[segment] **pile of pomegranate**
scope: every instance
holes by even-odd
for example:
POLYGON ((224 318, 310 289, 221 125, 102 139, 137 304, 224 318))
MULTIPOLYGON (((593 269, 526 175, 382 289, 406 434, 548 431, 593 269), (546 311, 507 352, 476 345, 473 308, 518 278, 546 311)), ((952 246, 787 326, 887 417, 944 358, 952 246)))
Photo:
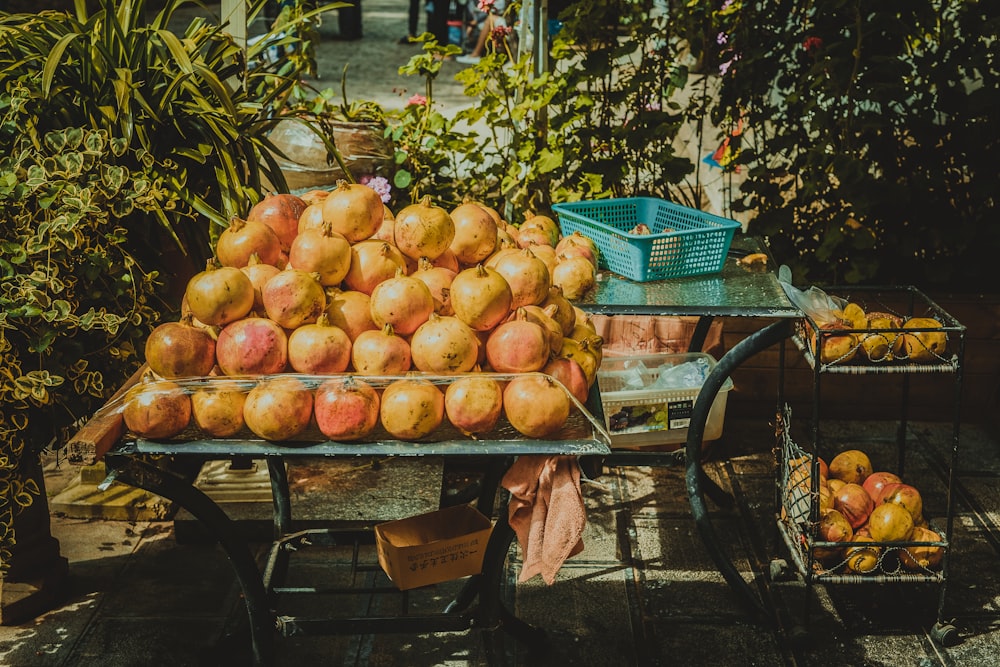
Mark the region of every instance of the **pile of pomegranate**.
MULTIPOLYGON (((828 463, 818 459, 819 481, 819 516, 815 537, 818 542, 849 543, 842 547, 813 547, 813 554, 819 565, 853 574, 894 573, 902 571, 927 574, 940 568, 945 547, 933 545, 943 541, 941 534, 930 528, 923 514, 923 503, 920 491, 892 472, 874 471, 869 456, 861 450, 851 449, 839 453, 828 463), (890 546, 897 542, 910 544, 890 546)), ((811 494, 812 459, 808 455, 789 461, 785 485, 786 497, 782 509, 783 516, 808 517, 811 494)))
POLYGON ((134 387, 124 400, 123 417, 131 432, 150 439, 173 438, 192 426, 209 437, 234 437, 247 430, 268 441, 294 440, 311 427, 336 441, 364 440, 379 425, 395 439, 418 440, 430 436, 445 421, 471 438, 491 431, 501 415, 526 438, 547 438, 560 431, 576 402, 585 402, 600 365, 602 341, 585 313, 571 303, 595 286, 598 252, 595 242, 577 233, 562 237, 557 222, 544 215, 531 215, 518 226, 507 223, 493 208, 470 200, 449 211, 425 199, 393 214, 371 187, 340 181, 332 191, 268 195, 242 219, 234 219, 218 240, 213 261, 187 283, 179 321, 160 324, 144 346, 151 379, 134 387), (193 383, 184 379, 212 377, 210 382, 193 383))

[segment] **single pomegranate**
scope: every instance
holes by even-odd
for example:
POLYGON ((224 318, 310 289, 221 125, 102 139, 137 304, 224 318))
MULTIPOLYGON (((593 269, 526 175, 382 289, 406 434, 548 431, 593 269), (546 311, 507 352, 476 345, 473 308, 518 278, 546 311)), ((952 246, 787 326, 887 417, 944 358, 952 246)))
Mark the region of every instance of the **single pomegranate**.
POLYGON ((261 317, 249 317, 229 324, 220 331, 216 346, 216 355, 218 366, 226 376, 231 376, 272 374, 284 371, 287 364, 287 336, 282 328, 276 323, 269 319, 261 317))
POLYGON ((575 360, 565 357, 555 357, 550 360, 542 370, 546 374, 557 380, 582 404, 586 403, 590 389, 585 372, 575 360))
POLYGON ((869 516, 868 527, 872 538, 878 542, 887 542, 908 540, 913 533, 914 527, 913 517, 907 509, 901 505, 893 503, 884 503, 875 507, 869 516))
POLYGON ((452 282, 450 295, 452 305, 456 316, 475 330, 482 331, 492 329, 507 317, 510 312, 513 299, 512 291, 504 278, 497 272, 481 265, 459 271, 452 282))
POLYGON ((453 314, 450 299, 450 289, 451 283, 457 273, 445 267, 435 266, 427 258, 423 257, 418 260, 418 268, 410 275, 425 284, 430 291, 433 299, 435 313, 443 316, 453 314))
POLYGON ((557 285, 553 284, 545 301, 540 305, 545 308, 555 304, 556 310, 552 316, 561 326, 565 336, 569 336, 572 332, 576 324, 576 312, 573 305, 565 296, 561 288, 557 285))
POLYGON ((446 387, 445 394, 445 412, 452 425, 464 434, 474 437, 491 431, 497 423, 502 411, 503 392, 500 383, 494 378, 483 375, 469 375, 457 379, 446 387))
POLYGON ((307 206, 306 202, 296 195, 285 193, 281 194, 269 193, 259 202, 252 207, 247 216, 248 221, 261 222, 274 230, 281 244, 282 249, 287 253, 298 231, 299 221, 307 206))
POLYGON ((834 497, 834 508, 840 512, 848 521, 851 525, 852 529, 856 529, 865 523, 874 507, 874 502, 868 493, 862 486, 854 483, 846 483, 837 493, 834 497))
MULTIPOLYGON (((932 571, 940 567, 944 554, 944 547, 926 544, 899 548, 899 560, 907 570, 914 572, 921 572, 932 571)), ((918 526, 914 528, 910 540, 929 543, 938 542, 943 542, 942 536, 932 529, 918 526)))
POLYGON ((482 262, 494 252, 497 242, 497 224, 494 218, 482 207, 474 203, 467 202, 461 204, 451 211, 451 217, 454 222, 454 237, 449 247, 454 252, 460 263, 469 266, 475 265, 482 262))
POLYGON ((515 309, 527 305, 538 305, 545 301, 548 296, 550 285, 550 278, 548 269, 544 262, 536 256, 531 249, 525 249, 520 251, 504 255, 494 263, 494 269, 504 277, 511 289, 513 298, 511 307, 515 309))
POLYGON ((285 329, 293 329, 304 324, 314 323, 327 307, 325 292, 316 274, 296 269, 285 269, 265 283, 262 292, 262 299, 267 316, 285 329))
POLYGON ((840 479, 848 483, 863 484, 865 480, 873 471, 869 457, 860 450, 853 449, 843 451, 837 454, 829 463, 829 473, 831 478, 840 479))
POLYGON ((215 365, 215 337, 207 328, 193 326, 193 316, 187 315, 178 322, 169 322, 158 325, 149 335, 145 344, 145 357, 151 371, 164 378, 172 378, 206 376, 210 373, 215 365))
POLYGON ((886 485, 902 483, 902 481, 896 474, 885 471, 877 471, 866 477, 863 483, 863 487, 869 494, 876 503, 880 502, 882 491, 886 485))
POLYGON ((565 424, 569 416, 571 403, 565 388, 547 376, 538 374, 516 376, 504 387, 503 400, 504 412, 507 419, 516 430, 528 438, 545 438, 556 434, 565 424))
POLYGON ((238 217, 234 217, 227 228, 220 235, 216 244, 216 255, 221 265, 241 268, 247 265, 251 256, 255 254, 266 264, 277 265, 282 250, 281 243, 273 230, 261 222, 244 220, 238 217))
POLYGON ((426 257, 432 260, 436 258, 449 248, 455 235, 455 223, 445 209, 432 204, 430 196, 424 196, 419 202, 405 207, 396 214, 394 224, 394 243, 403 254, 415 260, 421 257, 426 257))
POLYGON ((554 249, 557 255, 571 248, 580 247, 586 248, 595 258, 599 256, 599 251, 596 242, 578 231, 575 231, 570 234, 563 237, 559 240, 554 249))
POLYGON ((547 364, 551 351, 547 331, 540 325, 528 320, 523 310, 519 310, 516 318, 505 321, 496 327, 487 338, 486 351, 488 363, 493 370, 503 373, 522 373, 540 371, 547 364))
MULTIPOLYGON (((836 509, 821 511, 820 519, 817 525, 817 532, 816 537, 818 541, 827 542, 849 542, 853 536, 853 530, 847 519, 836 509)), ((812 554, 821 562, 829 563, 842 557, 843 549, 836 547, 815 547, 812 554)))
POLYGON ((127 428, 137 436, 155 440, 171 438, 179 434, 188 426, 191 416, 191 403, 187 392, 177 383, 170 381, 153 381, 148 376, 145 380, 128 391, 126 396, 122 415, 127 428))
POLYGON ((367 376, 398 375, 405 373, 411 369, 411 353, 410 346, 406 339, 395 334, 390 324, 380 329, 365 331, 357 336, 352 345, 352 365, 358 374, 367 376))
POLYGON ((184 297, 188 307, 195 318, 207 325, 214 326, 222 326, 246 316, 253 307, 254 299, 253 286, 246 274, 236 267, 220 267, 210 259, 205 270, 192 277, 187 284, 184 297))
POLYGON ((879 501, 880 504, 891 503, 897 504, 905 508, 911 515, 914 521, 914 525, 919 525, 923 523, 922 504, 922 498, 919 490, 911 485, 899 483, 885 485, 879 501))
POLYGON ((319 273, 319 283, 324 286, 337 286, 343 281, 348 272, 352 256, 350 244, 344 236, 334 231, 329 223, 325 223, 321 229, 310 229, 300 233, 293 242, 289 254, 289 263, 296 269, 311 273, 319 273))
POLYGON ((370 295, 376 286, 380 283, 396 276, 397 272, 406 270, 406 262, 402 253, 394 246, 386 242, 374 240, 366 240, 352 245, 350 267, 344 279, 344 285, 350 289, 370 295))
POLYGON ((571 257, 557 262, 552 274, 552 284, 557 285, 561 288, 565 297, 570 300, 578 300, 596 285, 596 273, 593 265, 586 259, 582 257, 571 257))
POLYGON ((384 215, 384 206, 379 194, 372 189, 364 185, 350 183, 341 179, 323 202, 323 213, 324 221, 331 223, 333 230, 341 234, 352 244, 368 239, 378 230, 382 223, 384 215))
POLYGON ((851 540, 852 544, 860 542, 859 546, 851 546, 846 548, 845 555, 845 565, 848 571, 859 574, 866 574, 874 572, 878 566, 881 549, 866 543, 875 542, 871 537, 855 534, 851 540))
POLYGON ((419 327, 410 338, 411 361, 414 368, 427 373, 444 374, 467 372, 473 370, 478 360, 479 342, 475 332, 463 322, 455 317, 431 314, 428 320, 419 327))
POLYGON ((246 424, 254 434, 266 440, 279 442, 293 439, 304 432, 312 420, 313 394, 303 382, 293 376, 279 376, 263 380, 249 391, 244 404, 244 417, 246 424))
POLYGON ((378 329, 371 318, 370 301, 370 296, 365 293, 352 290, 343 290, 327 288, 327 308, 326 313, 331 324, 340 328, 344 331, 353 342, 361 332, 378 329))
POLYGON ((261 314, 265 313, 262 298, 262 290, 265 283, 281 271, 276 265, 262 263, 255 255, 251 255, 247 265, 241 268, 244 273, 250 280, 253 287, 254 299, 253 310, 261 314))
POLYGON ((525 221, 519 226, 519 232, 534 231, 538 231, 542 232, 544 240, 543 245, 554 246, 560 241, 561 231, 557 222, 548 216, 529 213, 526 217, 525 221))
POLYGON ((403 270, 398 270, 396 276, 377 284, 371 293, 370 304, 372 319, 380 329, 389 323, 398 335, 410 335, 422 325, 434 311, 434 301, 430 290, 424 282, 411 276, 404 275, 403 270))
POLYGON ((195 425, 205 434, 210 437, 223 438, 234 436, 244 428, 243 408, 247 392, 235 382, 215 381, 209 386, 198 388, 191 396, 192 414, 195 425))
POLYGON ((296 372, 306 374, 334 374, 344 372, 350 364, 352 343, 346 332, 330 323, 327 314, 322 313, 316 323, 301 326, 292 331, 288 339, 288 362, 296 372))
POLYGON ((379 413, 380 399, 378 393, 372 386, 357 378, 350 376, 326 380, 316 389, 314 401, 314 416, 318 427, 325 436, 335 441, 356 441, 364 438, 372 432, 379 421, 379 413))
POLYGON ((444 419, 444 395, 437 385, 425 379, 408 378, 394 381, 386 387, 381 398, 380 411, 380 421, 384 429, 395 438, 403 440, 418 440, 431 434, 439 428, 444 419))
POLYGON ((298 223, 298 235, 308 230, 322 229, 325 223, 323 216, 323 206, 321 202, 310 204, 303 211, 298 223))
POLYGON ((592 251, 584 246, 569 246, 556 254, 556 265, 567 260, 574 258, 581 258, 586 260, 593 268, 596 271, 598 267, 598 258, 592 251))
POLYGON ((557 356, 561 351, 563 346, 564 338, 560 324, 554 318, 556 306, 552 305, 545 308, 534 305, 529 305, 522 308, 525 315, 528 320, 540 325, 546 330, 549 341, 551 353, 557 356))

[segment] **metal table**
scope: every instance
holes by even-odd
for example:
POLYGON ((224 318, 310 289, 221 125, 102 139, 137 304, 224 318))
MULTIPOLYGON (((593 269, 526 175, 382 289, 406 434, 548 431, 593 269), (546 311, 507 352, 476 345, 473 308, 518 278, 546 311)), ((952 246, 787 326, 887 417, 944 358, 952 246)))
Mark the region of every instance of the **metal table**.
MULTIPOLYGON (((760 598, 746 582, 722 549, 708 515, 704 497, 706 493, 723 504, 725 495, 703 473, 700 463, 701 447, 710 408, 728 376, 748 359, 791 336, 794 322, 804 315, 788 298, 777 279, 776 267, 764 243, 759 239, 738 233, 734 238, 721 273, 643 283, 635 282, 605 271, 599 278, 595 288, 576 304, 588 312, 609 315, 649 315, 698 316, 699 320, 689 347, 689 351, 700 351, 709 326, 715 316, 758 318, 771 321, 726 352, 708 376, 694 405, 684 451, 686 488, 694 520, 709 553, 724 578, 750 608, 763 619, 770 618, 760 598), (738 260, 756 252, 768 256, 766 270, 754 264, 746 266, 738 260)), ((615 450, 607 460, 611 465, 662 465, 668 458, 654 452, 615 450)), ((779 386, 776 406, 783 403, 779 386)), ((784 345, 778 351, 783 365, 784 345)))

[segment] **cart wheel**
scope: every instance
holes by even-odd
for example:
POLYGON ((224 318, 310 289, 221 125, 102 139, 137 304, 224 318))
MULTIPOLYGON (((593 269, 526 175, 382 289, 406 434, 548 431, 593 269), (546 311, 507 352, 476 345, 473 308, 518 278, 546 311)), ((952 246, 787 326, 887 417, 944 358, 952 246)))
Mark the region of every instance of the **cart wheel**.
POLYGON ((769 572, 771 581, 788 581, 791 577, 790 569, 786 560, 778 558, 770 561, 769 572))
POLYGON ((950 647, 959 644, 959 633, 956 627, 950 623, 937 622, 931 629, 930 633, 931 637, 935 642, 944 647, 950 647))

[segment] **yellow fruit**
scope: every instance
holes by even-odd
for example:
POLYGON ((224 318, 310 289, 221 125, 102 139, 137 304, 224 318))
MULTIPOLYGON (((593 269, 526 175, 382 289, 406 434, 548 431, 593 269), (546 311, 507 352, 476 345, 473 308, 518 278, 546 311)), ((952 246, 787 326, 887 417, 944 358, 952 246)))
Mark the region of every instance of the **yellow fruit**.
POLYGON ((914 522, 911 514, 904 506, 893 503, 887 503, 878 506, 873 510, 869 518, 868 527, 872 538, 878 542, 902 541, 910 539, 914 529, 914 522))
MULTIPOLYGON (((918 572, 937 568, 943 559, 944 547, 926 546, 911 546, 900 549, 900 561, 907 570, 918 572)), ((929 528, 915 527, 911 539, 915 541, 926 542, 942 542, 942 536, 929 528)))
POLYGON ((868 325, 868 318, 860 305, 852 302, 847 304, 843 310, 843 319, 848 322, 853 329, 866 329, 868 325))
MULTIPOLYGON (((947 347, 947 336, 946 332, 930 331, 907 333, 900 334, 895 342, 893 355, 909 359, 914 362, 925 362, 938 360, 944 355, 947 347)), ((908 320, 903 324, 903 329, 924 329, 941 328, 942 324, 937 319, 922 317, 916 317, 908 320)))
MULTIPOLYGON (((846 551, 846 566, 848 571, 860 574, 865 574, 874 571, 878 565, 880 549, 874 546, 857 546, 855 547, 849 547, 846 551)), ((856 535, 852 538, 852 542, 868 543, 875 541, 870 537, 860 535, 856 535)))
POLYGON ((867 477, 872 473, 873 469, 869 457, 860 450, 852 449, 838 453, 831 461, 829 465, 829 476, 833 479, 840 479, 847 483, 862 484, 867 477))

